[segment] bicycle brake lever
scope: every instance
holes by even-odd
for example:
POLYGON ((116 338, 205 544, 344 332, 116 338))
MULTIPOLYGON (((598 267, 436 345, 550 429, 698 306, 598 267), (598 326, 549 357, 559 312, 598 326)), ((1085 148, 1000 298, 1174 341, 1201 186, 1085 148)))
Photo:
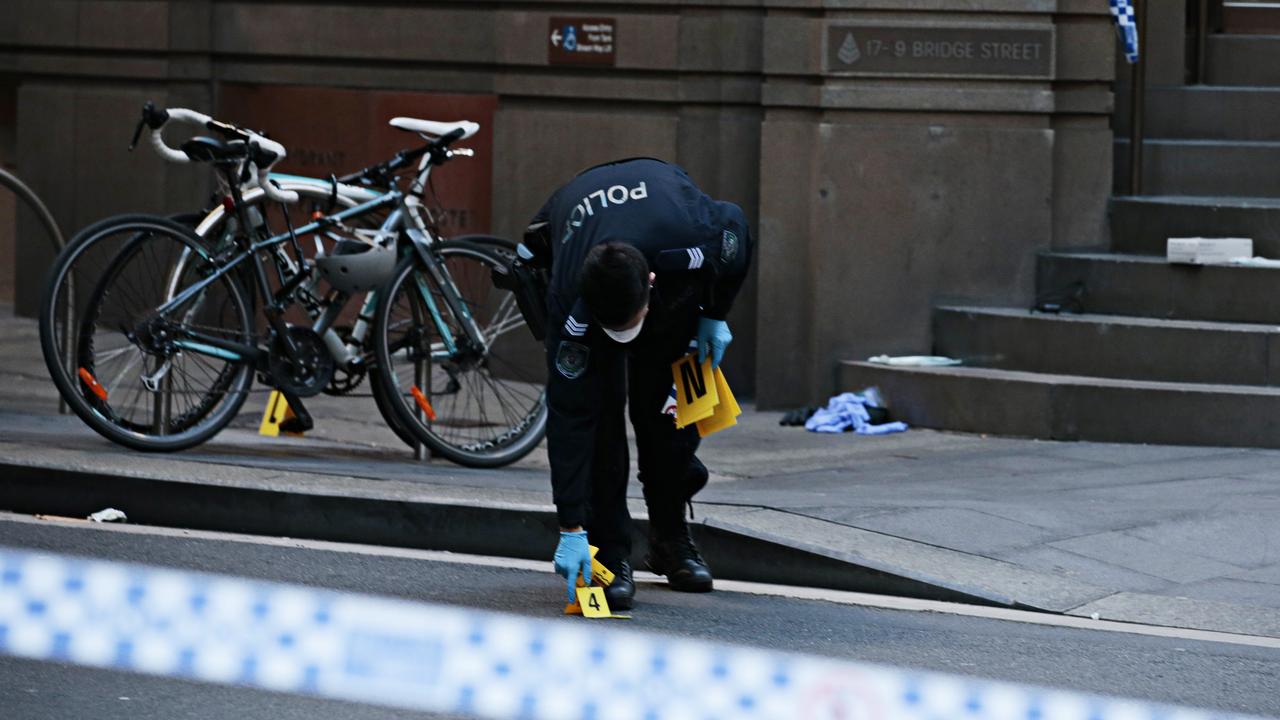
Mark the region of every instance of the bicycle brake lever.
POLYGON ((144 127, 146 124, 146 119, 144 118, 138 121, 137 125, 128 149, 131 153, 135 149, 144 127))

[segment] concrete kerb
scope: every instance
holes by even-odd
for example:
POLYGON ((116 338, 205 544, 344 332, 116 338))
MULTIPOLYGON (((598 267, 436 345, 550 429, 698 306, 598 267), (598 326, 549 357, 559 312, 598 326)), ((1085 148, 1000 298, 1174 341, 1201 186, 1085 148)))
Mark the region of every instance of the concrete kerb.
MULTIPOLYGON (((92 451, 25 447, 0 441, 0 509, 21 513, 82 517, 108 506, 123 509, 136 524, 402 547, 546 561, 558 526, 553 508, 534 493, 425 483, 393 484, 375 490, 350 488, 350 478, 148 456, 145 464, 128 455, 102 457, 92 451)), ((729 504, 697 503, 694 533, 719 578, 1016 608, 1087 617, 1096 612, 1108 620, 1280 638, 1280 610, 1115 591, 1016 566, 1007 562, 775 509, 729 504)), ((635 557, 644 557, 647 522, 636 502, 635 557)))
MULTIPOLYGON (((306 474, 273 473, 254 487, 236 479, 212 478, 220 466, 184 461, 181 480, 150 469, 111 467, 90 468, 78 462, 14 457, 14 445, 0 451, 0 508, 19 513, 82 517, 108 506, 125 510, 131 523, 139 524, 415 548, 528 559, 547 559, 558 526, 552 506, 486 497, 484 491, 468 487, 469 500, 431 496, 430 486, 412 498, 329 492, 306 474)), ((756 529, 790 514, 768 509, 699 504, 694 531, 703 553, 721 578, 826 588, 998 606, 1036 607, 1005 594, 848 553, 837 552, 756 529)), ((647 518, 636 512, 634 557, 642 557, 646 548, 647 518)), ((958 557, 964 554, 938 549, 958 557)))

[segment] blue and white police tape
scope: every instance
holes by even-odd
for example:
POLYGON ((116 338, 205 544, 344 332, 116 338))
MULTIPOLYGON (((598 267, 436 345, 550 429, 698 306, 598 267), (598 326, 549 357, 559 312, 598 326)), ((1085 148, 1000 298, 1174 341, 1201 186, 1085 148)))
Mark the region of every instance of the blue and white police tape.
MULTIPOLYGON (((0 549, 0 654, 432 711, 500 718, 651 720, 670 718, 959 718, 1003 720, 1198 720, 1209 716, 1198 711, 716 644, 620 630, 575 618, 539 620, 203 574, 0 549)), ((556 610, 549 592, 548 613, 556 610)))
POLYGON ((1131 0, 1109 0, 1110 11, 1116 24, 1117 29, 1124 47, 1125 58, 1129 64, 1136 63, 1139 59, 1139 44, 1137 23, 1131 0))

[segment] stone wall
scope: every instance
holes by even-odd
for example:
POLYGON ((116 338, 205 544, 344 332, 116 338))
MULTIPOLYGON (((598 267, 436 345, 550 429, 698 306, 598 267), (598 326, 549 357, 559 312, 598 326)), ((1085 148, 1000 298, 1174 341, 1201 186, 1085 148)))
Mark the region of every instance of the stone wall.
POLYGON ((822 398, 833 385, 833 360, 882 354, 929 354, 931 306, 943 302, 1030 306, 1033 296, 1035 254, 1042 249, 1103 245, 1111 172, 1111 96, 1115 43, 1105 3, 996 0, 868 0, 837 3, 769 14, 765 24, 760 226, 761 237, 759 324, 771 332, 761 339, 759 404, 769 406, 822 398))
MULTIPOLYGON (((1115 44, 1104 0, 790 0, 667 2, 361 3, 182 0, 8 0, 0 35, 0 71, 18 79, 17 161, 66 228, 74 229, 116 211, 177 212, 200 206, 209 182, 198 170, 166 165, 149 152, 124 153, 141 102, 216 109, 221 83, 314 86, 493 95, 499 99, 493 127, 492 229, 514 237, 550 191, 583 167, 622 156, 649 155, 677 161, 710 193, 744 206, 756 230, 758 279, 747 286, 730 321, 737 338, 725 365, 735 389, 767 406, 814 402, 833 390, 835 361, 844 357, 929 351, 929 306, 946 298, 981 303, 1029 303, 1037 249, 1100 244, 1105 236, 1105 203, 1111 175, 1109 115, 1115 44), (927 43, 931 31, 957 27, 972 42, 1042 38, 1041 58, 1021 61, 1015 49, 994 69, 963 56, 952 69, 926 59, 879 58, 873 71, 858 72, 857 62, 870 63, 869 47, 847 66, 828 42, 835 26, 895 28, 927 43), (552 17, 612 18, 617 31, 613 66, 559 66, 548 62, 552 17)), ((50 254, 44 247, 18 247, 18 310, 32 313, 50 254)))

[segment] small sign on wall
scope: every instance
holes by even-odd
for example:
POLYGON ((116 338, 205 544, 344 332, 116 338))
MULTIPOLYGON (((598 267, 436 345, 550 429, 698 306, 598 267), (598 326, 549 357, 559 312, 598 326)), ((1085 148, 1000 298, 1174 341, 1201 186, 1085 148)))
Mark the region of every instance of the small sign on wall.
POLYGON ((827 27, 825 61, 827 74, 889 76, 998 78, 1033 78, 1052 79, 1054 72, 1054 30, 1047 26, 970 25, 960 26, 944 26, 901 24, 833 23, 827 27))
POLYGON ((616 22, 614 18, 595 18, 556 16, 550 18, 548 34, 548 64, 553 65, 571 65, 614 66, 616 54, 616 22))

